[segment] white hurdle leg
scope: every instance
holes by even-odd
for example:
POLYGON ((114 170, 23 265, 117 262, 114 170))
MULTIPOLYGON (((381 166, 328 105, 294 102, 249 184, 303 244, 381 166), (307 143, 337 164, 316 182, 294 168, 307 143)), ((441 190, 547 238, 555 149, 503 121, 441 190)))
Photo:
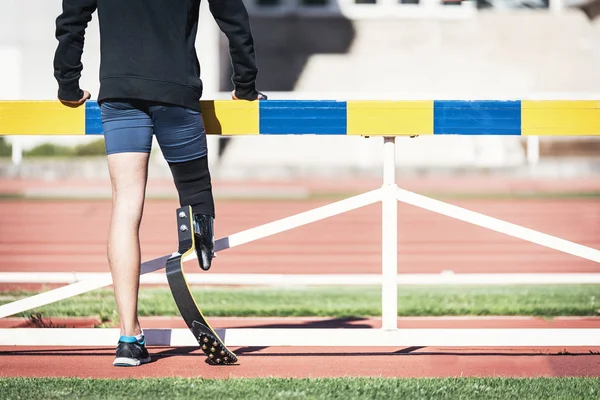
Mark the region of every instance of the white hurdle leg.
MULTIPOLYGON (((453 328, 445 329, 435 328, 425 329, 415 328, 391 330, 364 328, 355 329, 347 328, 229 328, 215 330, 227 346, 272 347, 276 346, 295 347, 357 347, 361 349, 377 347, 464 347, 468 348, 487 347, 498 349, 504 347, 595 347, 600 346, 600 329, 578 328, 473 328, 467 329, 453 328)), ((111 328, 2 328, 0 332, 0 346, 100 346, 113 347, 115 340, 119 335, 119 329, 111 328)), ((144 328, 147 346, 198 346, 197 340, 188 328, 161 329, 144 328)))
POLYGON ((384 137, 383 183, 382 188, 382 278, 382 329, 387 330, 393 330, 397 329, 397 241, 398 236, 397 215, 397 193, 398 187, 395 181, 395 137, 384 137))
POLYGON ((600 250, 595 249, 562 239, 527 228, 488 216, 424 196, 401 189, 397 189, 398 200, 418 207, 444 215, 511 236, 518 238, 566 253, 580 257, 591 261, 600 262, 600 250))

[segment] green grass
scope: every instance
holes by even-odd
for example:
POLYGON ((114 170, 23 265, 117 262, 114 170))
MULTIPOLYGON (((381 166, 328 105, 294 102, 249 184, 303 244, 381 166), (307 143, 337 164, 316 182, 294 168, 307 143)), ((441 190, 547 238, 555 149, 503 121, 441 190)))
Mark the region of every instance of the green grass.
POLYGON ((86 143, 82 143, 75 146, 68 146, 51 143, 42 143, 30 149, 23 152, 23 158, 40 157, 46 158, 49 157, 58 157, 56 158, 73 157, 100 156, 106 155, 104 138, 100 138, 86 143))
POLYGON ((521 379, 499 378, 447 378, 441 379, 357 378, 297 379, 267 378, 253 379, 239 378, 216 380, 199 378, 121 379, 117 380, 101 379, 59 379, 9 378, 0 380, 0 391, 3 399, 62 399, 66 398, 89 399, 191 399, 303 399, 430 399, 592 399, 600 397, 600 378, 525 378, 521 379))
POLYGON ((12 156, 12 145, 6 141, 5 137, 0 137, 0 158, 5 157, 7 158, 12 156))
MULTIPOLYGON (((399 316, 485 315, 520 315, 549 317, 558 316, 587 316, 600 315, 600 285, 546 285, 540 286, 418 286, 399 287, 398 312, 399 316)), ((304 287, 282 288, 209 288, 193 287, 193 294, 206 316, 271 316, 275 317, 298 316, 344 317, 353 316, 379 316, 381 312, 381 297, 379 287, 304 287)), ((112 290, 104 288, 45 306, 21 315, 26 316, 38 312, 45 316, 98 316, 106 321, 116 320, 116 308, 112 290)), ((139 313, 143 316, 179 315, 169 288, 142 288, 140 292, 139 313)), ((0 305, 35 294, 30 292, 5 292, 0 294, 0 305)))

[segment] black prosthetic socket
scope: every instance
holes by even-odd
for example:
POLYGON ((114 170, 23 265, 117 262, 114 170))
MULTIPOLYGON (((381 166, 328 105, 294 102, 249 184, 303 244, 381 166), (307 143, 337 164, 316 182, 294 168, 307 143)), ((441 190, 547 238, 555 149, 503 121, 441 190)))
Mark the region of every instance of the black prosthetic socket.
POLYGON ((168 163, 172 173, 174 181, 179 197, 180 206, 191 206, 194 214, 200 214, 209 215, 215 218, 215 211, 211 180, 208 164, 208 157, 204 156, 190 161, 174 163, 170 162, 168 163))
POLYGON ((214 249, 214 243, 213 220, 215 216, 214 203, 210 173, 209 172, 207 156, 193 160, 179 163, 173 163, 169 162, 169 164, 179 196, 180 207, 192 206, 192 222, 198 260, 200 268, 206 271, 210 269, 212 260, 215 256, 214 249))

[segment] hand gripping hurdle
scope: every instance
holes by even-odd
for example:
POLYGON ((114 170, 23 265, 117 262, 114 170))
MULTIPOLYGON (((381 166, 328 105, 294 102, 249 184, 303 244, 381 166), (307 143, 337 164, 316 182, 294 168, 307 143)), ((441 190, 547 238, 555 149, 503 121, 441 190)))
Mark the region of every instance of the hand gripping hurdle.
MULTIPOLYGON (((205 325, 224 346, 457 346, 600 346, 600 329, 397 329, 397 231, 397 201, 402 202, 599 263, 600 251, 400 189, 395 180, 395 145, 397 136, 449 135, 503 135, 532 136, 557 135, 563 136, 592 135, 600 136, 600 100, 588 100, 398 101, 286 101, 272 100, 257 102, 205 101, 201 103, 208 134, 218 134, 226 136, 248 135, 348 135, 383 137, 383 179, 381 187, 368 192, 222 238, 214 243, 217 252, 378 202, 382 202, 382 268, 380 278, 382 290, 382 329, 213 329, 205 325)), ((55 102, 0 102, 0 135, 18 135, 22 134, 91 135, 102 134, 97 104, 89 102, 84 109, 68 109, 55 102)), ((87 329, 84 334, 78 329, 53 329, 0 329, 0 344, 21 345, 112 345, 118 332, 111 329, 87 329)), ((110 274, 103 278, 80 282, 8 304, 0 307, 0 318, 18 313, 111 284, 110 274)), ((194 321, 203 318, 195 303, 190 314, 198 313, 186 320, 189 329, 145 330, 149 345, 187 346, 204 343, 194 330, 194 321)), ((184 287, 185 276, 176 277, 182 263, 193 258, 193 244, 180 247, 181 251, 142 263, 142 275, 163 268, 176 272, 168 278, 171 289, 184 287)))

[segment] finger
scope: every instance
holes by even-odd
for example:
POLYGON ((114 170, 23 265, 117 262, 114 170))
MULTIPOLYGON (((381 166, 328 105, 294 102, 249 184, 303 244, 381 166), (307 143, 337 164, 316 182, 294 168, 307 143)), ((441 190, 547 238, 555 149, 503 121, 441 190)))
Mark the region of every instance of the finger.
MULTIPOLYGON (((255 100, 266 100, 267 98, 267 96, 259 92, 255 100)), ((235 90, 231 92, 231 96, 233 100, 241 100, 236 96, 235 91, 235 90)))
POLYGON ((60 101, 63 105, 76 108, 82 105, 86 102, 86 100, 90 98, 90 94, 88 93, 87 92, 87 97, 84 93, 84 97, 81 99, 77 101, 60 100, 60 101))
POLYGON ((76 108, 80 106, 80 104, 78 103, 62 101, 60 102, 65 106, 73 108, 76 108))

